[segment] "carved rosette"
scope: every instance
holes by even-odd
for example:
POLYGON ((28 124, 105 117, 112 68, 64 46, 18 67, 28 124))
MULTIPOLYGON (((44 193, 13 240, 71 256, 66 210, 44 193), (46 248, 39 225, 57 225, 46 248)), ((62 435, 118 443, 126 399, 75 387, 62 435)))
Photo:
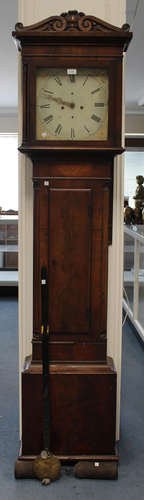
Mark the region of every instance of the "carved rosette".
POLYGON ((97 18, 93 16, 89 15, 85 15, 84 13, 73 10, 75 11, 70 11, 63 13, 59 16, 53 16, 33 25, 24 27, 22 23, 17 23, 15 27, 16 32, 27 31, 38 32, 36 31, 51 32, 63 32, 63 31, 67 32, 71 31, 86 32, 114 32, 129 31, 129 25, 126 25, 121 28, 116 27, 97 18))

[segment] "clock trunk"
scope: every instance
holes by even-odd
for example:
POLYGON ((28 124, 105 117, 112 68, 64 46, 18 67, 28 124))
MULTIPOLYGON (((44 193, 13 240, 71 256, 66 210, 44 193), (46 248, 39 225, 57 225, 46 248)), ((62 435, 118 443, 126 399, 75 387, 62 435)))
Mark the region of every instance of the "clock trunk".
POLYGON ((56 158, 48 161, 41 160, 34 165, 34 211, 40 214, 39 219, 35 218, 34 229, 34 247, 35 251, 34 264, 34 338, 33 342, 34 352, 34 359, 41 360, 41 341, 39 340, 41 324, 41 295, 39 285, 42 265, 46 267, 48 274, 48 295, 47 300, 48 320, 50 329, 49 346, 50 361, 89 361, 106 362, 106 332, 107 310, 107 269, 108 249, 111 221, 112 179, 112 166, 110 161, 108 177, 102 177, 105 167, 100 157, 98 167, 94 158, 86 160, 86 155, 77 166, 75 159, 71 159, 70 176, 65 174, 69 167, 64 154, 60 161, 56 158), (94 178, 83 176, 89 172, 89 165, 94 178), (98 179, 96 174, 101 170, 100 176, 98 179), (53 177, 50 176, 53 168, 53 177))

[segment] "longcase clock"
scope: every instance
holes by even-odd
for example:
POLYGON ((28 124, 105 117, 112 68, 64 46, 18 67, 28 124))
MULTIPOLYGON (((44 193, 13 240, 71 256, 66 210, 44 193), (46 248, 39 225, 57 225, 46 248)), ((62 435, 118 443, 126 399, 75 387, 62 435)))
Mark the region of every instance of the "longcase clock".
POLYGON ((116 396, 116 373, 113 360, 107 357, 107 295, 108 273, 108 248, 112 240, 113 166, 115 156, 124 152, 121 143, 122 88, 122 63, 123 51, 127 49, 131 36, 126 25, 120 29, 91 16, 87 16, 76 11, 70 11, 59 16, 54 16, 31 26, 17 25, 13 35, 18 42, 22 57, 23 79, 23 138, 20 151, 32 158, 33 168, 34 212, 34 261, 33 278, 34 288, 33 311, 33 347, 32 360, 22 373, 22 438, 21 459, 33 457, 38 454, 42 448, 42 425, 43 420, 42 397, 41 282, 41 268, 45 268, 47 275, 47 302, 46 306, 49 328, 50 396, 51 420, 51 449, 63 460, 75 461, 80 460, 118 461, 115 448, 116 396))

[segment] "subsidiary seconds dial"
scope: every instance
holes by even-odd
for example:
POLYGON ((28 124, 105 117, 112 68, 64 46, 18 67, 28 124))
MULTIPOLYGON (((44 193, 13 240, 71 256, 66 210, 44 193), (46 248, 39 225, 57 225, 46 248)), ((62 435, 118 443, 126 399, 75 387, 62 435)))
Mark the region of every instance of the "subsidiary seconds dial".
POLYGON ((106 69, 84 68, 79 68, 76 70, 69 70, 62 68, 38 68, 36 80, 36 140, 59 140, 76 141, 107 140, 108 136, 108 75, 106 69))

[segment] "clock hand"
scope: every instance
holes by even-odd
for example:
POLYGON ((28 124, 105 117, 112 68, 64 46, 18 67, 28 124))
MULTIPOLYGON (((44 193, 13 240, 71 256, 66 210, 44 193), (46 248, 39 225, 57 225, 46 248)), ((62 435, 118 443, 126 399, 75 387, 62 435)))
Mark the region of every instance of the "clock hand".
MULTIPOLYGON (((64 101, 62 98, 58 97, 53 97, 53 96, 49 94, 48 96, 47 94, 47 98, 52 100, 59 104, 61 104, 71 108, 72 109, 74 109, 75 105, 75 103, 71 102, 71 103, 67 101, 64 101)), ((42 89, 46 92, 47 92, 46 89, 42 89)))
POLYGON ((52 100, 56 101, 58 104, 61 104, 71 108, 72 110, 75 106, 75 103, 71 102, 71 103, 67 101, 62 100, 64 99, 58 98, 53 98, 52 96, 52 100))

